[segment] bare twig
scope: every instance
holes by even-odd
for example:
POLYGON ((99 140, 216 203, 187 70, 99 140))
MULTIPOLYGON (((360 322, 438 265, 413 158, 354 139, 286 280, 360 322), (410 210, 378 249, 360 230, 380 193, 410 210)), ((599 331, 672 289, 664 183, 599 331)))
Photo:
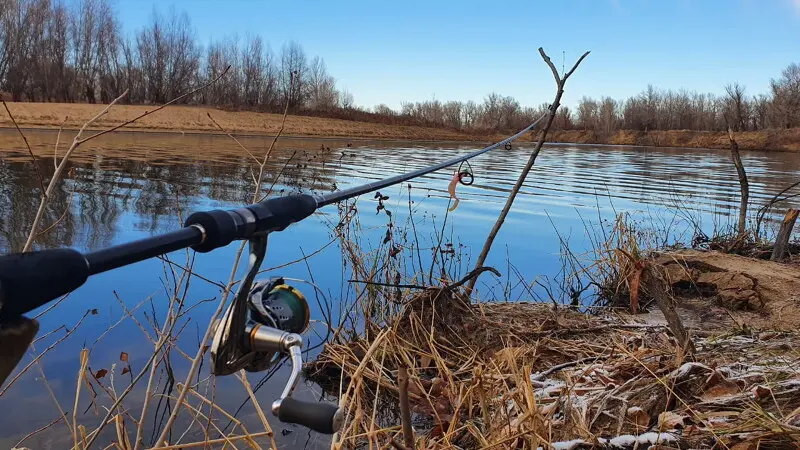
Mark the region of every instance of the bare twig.
POLYGON ((310 258, 320 253, 335 242, 337 241, 337 238, 333 238, 333 239, 324 245, 313 252, 300 258, 291 261, 275 266, 265 269, 260 270, 259 274, 272 271, 286 267, 297 263, 306 261, 310 258))
POLYGON ((759 209, 756 215, 755 233, 755 237, 758 238, 760 234, 760 225, 768 211, 776 204, 788 200, 788 199, 797 195, 783 197, 782 199, 781 196, 790 190, 800 185, 800 180, 786 187, 775 195, 759 209))
POLYGON ((564 363, 553 366, 546 370, 542 372, 531 376, 531 381, 540 381, 546 378, 554 373, 564 369, 572 367, 577 365, 582 364, 600 359, 603 356, 591 356, 593 357, 588 357, 577 360, 564 363))
POLYGON ((82 140, 80 138, 86 127, 92 123, 98 118, 106 113, 109 109, 126 95, 128 90, 115 99, 109 104, 98 114, 84 124, 75 137, 72 144, 65 154, 61 161, 57 166, 53 175, 47 187, 42 196, 39 207, 32 223, 28 238, 22 250, 24 252, 30 250, 34 240, 38 234, 38 229, 49 198, 53 193, 67 164, 66 164, 73 151, 88 139, 82 140))
POLYGON ((128 89, 110 103, 101 111, 85 123, 83 125, 73 139, 72 144, 56 167, 55 171, 42 197, 39 208, 36 214, 27 240, 22 250, 24 252, 30 250, 37 233, 48 199, 52 194, 59 182, 67 161, 73 152, 82 144, 101 136, 112 132, 136 122, 141 119, 183 99, 188 97, 201 90, 202 90, 215 83, 228 72, 229 67, 217 77, 203 85, 189 92, 177 97, 154 109, 146 111, 139 115, 120 124, 96 133, 82 139, 83 134, 88 127, 98 119, 107 113, 110 109, 114 105, 127 95, 128 89))
MULTIPOLYGON (((238 251, 234 259, 234 262, 227 285, 217 308, 210 318, 205 332, 198 347, 198 350, 193 360, 186 379, 183 384, 183 389, 181 389, 176 400, 177 405, 183 402, 189 389, 191 387, 194 376, 205 353, 204 348, 215 328, 215 322, 222 312, 234 284, 242 253, 247 242, 243 242, 240 246, 238 251)), ((289 104, 288 99, 285 107, 282 124, 266 153, 260 165, 259 175, 255 181, 253 200, 254 203, 259 201, 261 190, 261 183, 263 178, 264 168, 278 139, 283 131, 288 113, 289 104)), ((156 441, 156 447, 165 445, 170 431, 176 420, 179 412, 177 408, 171 413, 160 435, 156 441)), ((291 77, 290 88, 294 82, 294 76, 291 77)))
POLYGON ((69 293, 60 298, 56 301, 51 303, 47 308, 43 310, 39 313, 33 318, 34 320, 39 318, 46 314, 48 312, 56 307, 62 302, 69 297, 69 293))
POLYGON ((69 200, 69 201, 62 214, 55 222, 43 230, 37 233, 37 237, 38 236, 45 234, 57 226, 61 222, 62 222, 69 212, 72 204, 73 198, 71 194, 69 200))
POLYGON ((273 449, 278 449, 277 445, 274 439, 274 433, 255 396, 255 394, 246 376, 246 372, 243 370, 239 370, 239 378, 246 390, 253 404, 265 430, 270 433, 269 435, 271 443, 273 449))
POLYGON ((212 117, 210 113, 207 113, 207 117, 224 133, 230 138, 257 163, 260 163, 259 159, 248 149, 234 136, 230 132, 224 128, 212 117))
POLYGON ((411 423, 411 418, 409 400, 408 384, 409 380, 408 374, 408 370, 404 365, 399 368, 398 375, 399 400, 400 402, 401 420, 404 438, 405 447, 409 448, 414 448, 414 444, 415 440, 411 423))
POLYGON ((421 290, 432 289, 427 286, 416 285, 412 284, 401 284, 381 282, 371 281, 367 281, 350 279, 347 283, 355 283, 364 284, 370 286, 374 286, 389 287, 407 289, 417 289, 421 290))
POLYGON ((51 427, 66 418, 62 416, 57 418, 51 422, 27 434, 18 441, 12 448, 17 448, 21 446, 24 441, 37 434, 51 427))
MULTIPOLYGON (((282 134, 285 128, 285 124, 287 119, 289 106, 289 99, 287 98, 280 128, 274 137, 267 151, 264 156, 263 161, 260 163, 259 174, 256 181, 256 195, 254 195, 254 202, 260 201, 258 193, 260 192, 260 187, 263 177, 264 168, 270 157, 276 143, 282 134)), ((290 80, 290 91, 295 82, 295 74, 293 73, 290 80)), ((273 181, 268 192, 265 194, 263 198, 271 194, 273 188, 275 184, 273 181)), ((281 172, 283 172, 282 168, 281 172)))
POLYGON ((88 310, 71 329, 66 332, 64 336, 63 336, 40 353, 28 364, 14 376, 14 378, 6 384, 0 392, 0 397, 25 373, 46 354, 62 342, 71 336, 74 331, 79 328, 85 318, 89 315, 88 310))
POLYGON ((476 279, 481 274, 488 271, 498 277, 501 276, 500 272, 491 267, 484 266, 480 267, 477 267, 471 271, 459 281, 451 284, 441 289, 443 292, 452 291, 465 284, 476 279))
POLYGON ((68 119, 68 116, 66 116, 59 128, 54 149, 54 155, 53 160, 54 170, 58 169, 58 149, 62 132, 65 124, 68 119))
POLYGON ((41 362, 37 362, 36 365, 42 378, 42 380, 48 393, 53 401, 63 420, 65 425, 71 433, 72 431, 67 415, 57 398, 46 376, 42 366, 41 362))
POLYGON ((4 107, 11 120, 19 134, 22 138, 25 144, 30 156, 32 160, 33 166, 37 176, 39 182, 42 195, 45 195, 46 189, 45 191, 44 179, 39 168, 37 159, 34 154, 28 141, 25 135, 20 128, 9 108, 6 102, 2 101, 4 107))
MULTIPOLYGON (((510 193, 504 206, 486 240, 475 265, 476 269, 482 267, 486 259, 494 241, 508 214, 519 191, 533 166, 538 155, 545 141, 548 132, 555 118, 564 90, 564 86, 567 80, 577 68, 589 52, 585 52, 576 62, 570 71, 565 74, 563 78, 559 76, 558 71, 541 46, 538 51, 546 64, 550 67, 557 85, 557 92, 553 103, 550 105, 548 118, 537 143, 527 162, 510 193)), ((467 286, 467 294, 472 292, 477 281, 477 277, 471 280, 467 286)))
MULTIPOLYGON (((163 104, 152 110, 147 111, 121 124, 99 132, 79 141, 81 143, 91 140, 102 135, 110 133, 133 123, 149 115, 159 111, 170 105, 180 101, 216 83, 220 79, 227 74, 231 66, 229 66, 215 78, 202 85, 163 104)), ((93 121, 97 118, 91 120, 93 121)))
POLYGON ((249 440, 253 438, 268 436, 271 432, 261 432, 245 435, 233 436, 229 436, 222 438, 203 441, 199 442, 185 443, 157 447, 161 450, 181 450, 189 448, 213 446, 215 444, 222 444, 233 441, 240 440, 249 440))

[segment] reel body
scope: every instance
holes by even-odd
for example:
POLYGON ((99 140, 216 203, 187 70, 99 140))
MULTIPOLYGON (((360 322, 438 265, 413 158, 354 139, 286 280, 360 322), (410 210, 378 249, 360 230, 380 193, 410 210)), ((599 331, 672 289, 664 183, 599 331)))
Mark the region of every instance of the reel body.
POLYGON ((301 402, 291 397, 303 366, 302 353, 303 339, 300 334, 307 330, 310 322, 310 311, 307 301, 300 291, 284 283, 284 279, 277 277, 255 282, 254 278, 263 260, 266 248, 266 235, 253 237, 250 241, 250 254, 248 271, 234 299, 222 318, 217 322, 211 349, 211 372, 218 376, 229 375, 241 370, 260 372, 268 369, 282 358, 288 356, 291 362, 291 372, 280 398, 272 403, 272 413, 282 421, 301 424, 321 433, 333 434, 338 429, 343 419, 341 410, 332 404, 301 402))

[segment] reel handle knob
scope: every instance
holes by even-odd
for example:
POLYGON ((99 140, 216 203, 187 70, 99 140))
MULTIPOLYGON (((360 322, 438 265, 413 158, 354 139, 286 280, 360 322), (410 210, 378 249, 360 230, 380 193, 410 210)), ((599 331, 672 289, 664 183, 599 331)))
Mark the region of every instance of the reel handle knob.
POLYGON ((339 430, 342 424, 344 418, 342 410, 335 405, 327 403, 313 402, 305 402, 289 397, 277 401, 272 406, 273 412, 281 422, 298 424, 323 434, 332 434, 339 430))

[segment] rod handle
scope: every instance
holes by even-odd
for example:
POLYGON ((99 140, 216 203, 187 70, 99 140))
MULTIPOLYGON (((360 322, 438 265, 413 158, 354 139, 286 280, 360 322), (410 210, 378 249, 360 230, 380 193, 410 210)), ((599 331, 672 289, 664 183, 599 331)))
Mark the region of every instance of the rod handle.
POLYGON ((291 397, 287 397, 273 405, 273 410, 280 421, 304 426, 319 433, 326 434, 332 434, 339 430, 343 417, 340 409, 335 405, 327 403, 315 402, 306 402, 295 399, 291 397))
POLYGON ((52 249, 40 251, 9 254, 0 257, 0 321, 11 320, 65 294, 81 286, 89 276, 89 265, 84 255, 73 249, 52 249))

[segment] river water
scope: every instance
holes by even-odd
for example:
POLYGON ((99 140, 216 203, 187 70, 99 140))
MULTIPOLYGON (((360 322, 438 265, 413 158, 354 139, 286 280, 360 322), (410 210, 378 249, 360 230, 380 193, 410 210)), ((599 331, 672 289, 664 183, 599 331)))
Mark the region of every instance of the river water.
MULTIPOLYGON (((543 292, 530 284, 539 277, 557 277, 560 269, 560 235, 578 252, 590 247, 587 228, 626 212, 637 221, 690 239, 689 217, 707 232, 734 222, 740 188, 728 152, 718 150, 601 146, 549 145, 544 147, 497 239, 486 263, 503 273, 499 280, 483 274, 477 295, 486 300, 536 300, 543 292)), ((37 237, 36 248, 72 247, 85 252, 175 229, 189 212, 205 209, 235 207, 253 201, 255 161, 236 143, 224 136, 116 132, 76 150, 61 188, 51 200, 42 225, 49 230, 37 237)), ((373 196, 364 196, 357 202, 363 249, 380 249, 390 221, 408 273, 418 275, 414 282, 426 282, 433 253, 444 258, 451 277, 468 272, 533 146, 529 144, 494 151, 471 161, 475 184, 458 187, 459 207, 448 214, 447 186, 453 171, 441 171, 382 191, 391 217, 381 210, 373 196), (419 242, 408 236, 410 208, 419 242), (431 250, 438 241, 455 252, 442 254, 431 250)), ((41 359, 41 366, 56 398, 71 418, 81 347, 91 348, 90 369, 115 369, 117 392, 126 387, 131 375, 121 375, 120 352, 127 352, 132 373, 138 373, 153 349, 143 330, 159 324, 176 278, 162 261, 150 260, 94 277, 40 319, 42 339, 21 366, 52 344, 67 337, 41 359), (137 320, 125 319, 124 304, 137 320)), ((460 144, 352 141, 284 139, 279 142, 266 165, 262 190, 272 187, 275 196, 295 192, 327 192, 418 168, 476 149, 476 144, 460 144)), ((337 300, 353 293, 350 275, 332 231, 341 218, 333 205, 271 237, 265 268, 283 265, 313 253, 305 262, 286 266, 269 273, 313 281, 330 301, 332 314, 338 313, 337 300)), ((22 249, 39 203, 38 173, 16 132, 0 129, 0 252, 22 249)), ((0 448, 10 448, 24 435, 55 420, 60 415, 35 365, 0 397, 0 448)), ((750 183, 752 204, 759 205, 798 178, 800 157, 792 153, 742 152, 750 183)), ((179 347, 192 356, 220 297, 220 287, 198 278, 192 281, 185 296, 192 310, 183 320, 179 347)), ((194 271, 210 281, 227 282, 238 243, 194 258, 194 271)), ((38 159, 38 170, 46 177, 52 174, 56 132, 25 132, 38 159)), ((287 447, 324 446, 325 438, 273 421, 279 444, 287 447)), ((24 442, 32 448, 61 448, 73 438, 62 422, 24 442)), ((234 410, 248 397, 237 381, 222 379, 217 382, 216 399, 225 409, 234 410)), ((102 419, 83 392, 77 420, 91 429, 102 419)), ((281 373, 257 392, 261 403, 268 406, 283 384, 281 373)), ((260 137, 242 137, 239 142, 254 155, 263 155, 271 139, 260 137)), ((250 403, 237 416, 258 432, 259 421, 250 403)), ((184 359, 173 354, 177 381, 183 380, 184 359)), ((324 308, 312 301, 312 318, 321 320, 324 308)), ((62 155, 73 136, 65 132, 58 153, 62 155)), ((178 251, 170 257, 181 263, 187 262, 187 253, 178 251)), ((151 416, 145 429, 146 434, 159 419, 151 416)), ((300 393, 310 398, 315 393, 309 387, 300 393)), ((310 294, 315 291, 307 285, 297 285, 310 294)), ((319 324, 310 341, 319 340, 319 324)), ((255 385, 261 377, 253 374, 250 381, 255 385)), ((110 376, 99 381, 110 387, 110 376)), ((167 383, 162 375, 158 389, 167 383)), ((100 397, 108 396, 96 385, 100 397)))

